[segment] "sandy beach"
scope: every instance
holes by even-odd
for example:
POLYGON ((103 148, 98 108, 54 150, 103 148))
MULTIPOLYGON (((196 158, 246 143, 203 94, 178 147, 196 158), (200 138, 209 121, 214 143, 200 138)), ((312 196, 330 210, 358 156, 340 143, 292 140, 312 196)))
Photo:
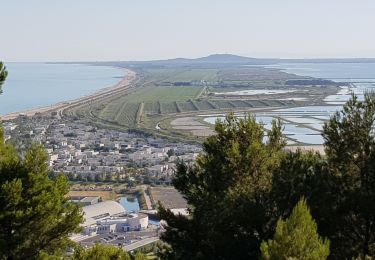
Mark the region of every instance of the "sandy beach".
POLYGON ((4 121, 16 119, 19 115, 32 116, 38 113, 43 114, 54 112, 57 112, 61 114, 62 111, 70 107, 75 106, 91 101, 95 100, 104 96, 109 96, 114 94, 121 90, 125 89, 132 83, 136 76, 136 73, 133 71, 128 69, 124 69, 125 75, 123 79, 113 86, 104 88, 92 94, 73 100, 61 102, 48 106, 34 108, 22 111, 15 112, 0 116, 0 119, 4 121))

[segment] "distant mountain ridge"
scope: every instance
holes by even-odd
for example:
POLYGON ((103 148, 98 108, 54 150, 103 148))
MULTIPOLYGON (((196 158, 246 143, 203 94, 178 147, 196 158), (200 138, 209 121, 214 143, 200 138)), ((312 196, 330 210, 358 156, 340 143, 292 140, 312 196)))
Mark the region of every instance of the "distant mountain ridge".
POLYGON ((268 58, 255 58, 242 56, 231 54, 212 54, 207 56, 198 58, 178 58, 162 60, 138 61, 125 61, 81 62, 53 62, 51 63, 80 64, 109 65, 112 66, 135 66, 133 67, 142 66, 190 66, 188 65, 197 66, 219 66, 242 65, 266 65, 286 63, 375 63, 375 58, 328 58, 320 59, 322 58, 312 59, 290 59, 268 58))
POLYGON ((210 64, 236 64, 243 63, 241 64, 254 63, 262 63, 267 59, 260 59, 241 56, 237 55, 229 54, 213 54, 208 56, 197 58, 178 58, 163 60, 141 61, 129 61, 132 63, 164 63, 187 64, 205 64, 203 63, 210 64))

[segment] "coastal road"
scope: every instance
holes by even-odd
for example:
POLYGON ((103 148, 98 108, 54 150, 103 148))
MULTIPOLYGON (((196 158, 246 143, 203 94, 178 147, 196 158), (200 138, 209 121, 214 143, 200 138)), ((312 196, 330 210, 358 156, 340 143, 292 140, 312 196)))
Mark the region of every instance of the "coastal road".
POLYGON ((123 249, 127 251, 131 251, 144 246, 155 242, 159 240, 159 237, 150 237, 131 244, 129 245, 123 246, 123 249))

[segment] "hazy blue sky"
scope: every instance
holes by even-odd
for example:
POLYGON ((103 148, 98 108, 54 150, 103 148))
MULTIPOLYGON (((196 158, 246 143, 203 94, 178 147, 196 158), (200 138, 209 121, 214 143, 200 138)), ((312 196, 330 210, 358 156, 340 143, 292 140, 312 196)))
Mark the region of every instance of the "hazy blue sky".
POLYGON ((230 53, 258 57, 375 57, 375 0, 370 0, 0 0, 1 29, 0 38, 0 60, 11 61, 98 60, 141 60, 180 57, 197 57, 215 53, 230 53))

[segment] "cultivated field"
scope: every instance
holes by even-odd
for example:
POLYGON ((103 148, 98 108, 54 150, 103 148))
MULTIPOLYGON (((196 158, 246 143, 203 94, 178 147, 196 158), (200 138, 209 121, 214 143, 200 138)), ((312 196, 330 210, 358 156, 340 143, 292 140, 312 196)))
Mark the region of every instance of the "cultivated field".
POLYGON ((186 208, 187 206, 186 200, 182 197, 182 196, 175 188, 171 187, 151 187, 150 189, 151 193, 151 197, 153 204, 157 204, 159 201, 165 208, 169 209, 186 208))
POLYGON ((267 69, 256 67, 226 68, 192 68, 188 66, 176 67, 157 68, 151 67, 135 69, 137 76, 132 85, 121 92, 66 110, 65 114, 77 120, 82 120, 103 127, 121 129, 135 129, 164 136, 189 139, 195 139, 195 135, 205 136, 212 131, 198 127, 188 129, 184 125, 171 127, 170 122, 179 117, 193 116, 198 114, 234 111, 246 111, 299 106, 306 104, 320 104, 326 95, 336 93, 337 85, 312 86, 305 83, 298 85, 299 80, 309 80, 310 78, 288 74, 274 69, 267 69), (239 95, 221 94, 241 90, 257 90, 256 95, 239 95), (293 88, 293 92, 285 91, 276 95, 270 95, 262 94, 262 90, 280 90, 293 88))

